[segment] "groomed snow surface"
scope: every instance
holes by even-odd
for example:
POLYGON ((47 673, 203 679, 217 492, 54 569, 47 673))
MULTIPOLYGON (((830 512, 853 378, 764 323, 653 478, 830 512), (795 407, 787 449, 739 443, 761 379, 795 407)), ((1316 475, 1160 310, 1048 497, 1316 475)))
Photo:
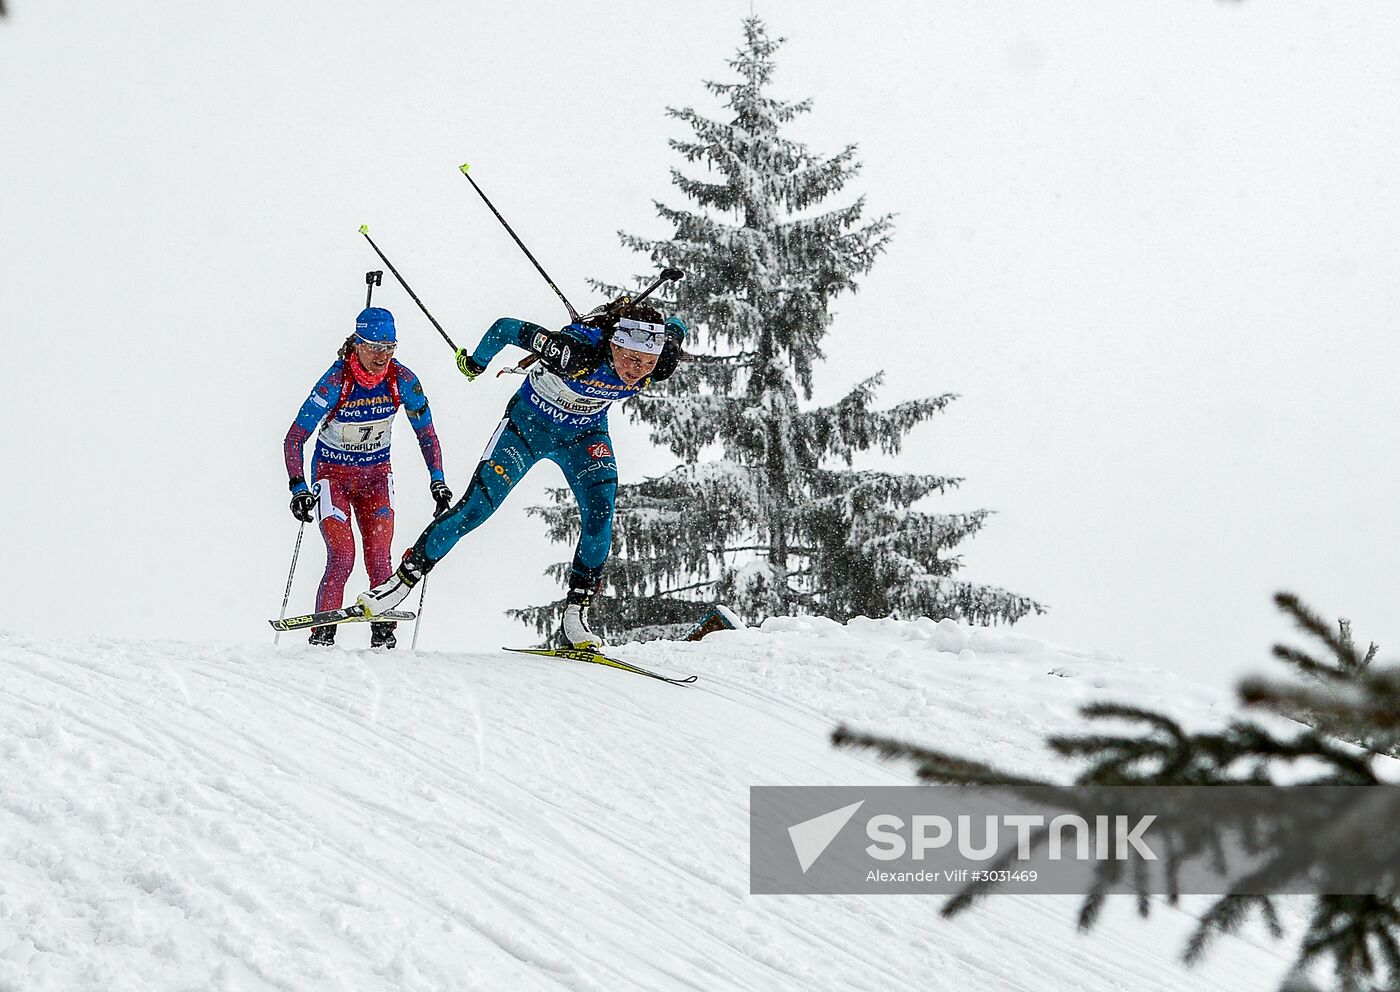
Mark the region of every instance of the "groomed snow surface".
POLYGON ((1074 728, 1079 705, 1101 697, 1148 704, 1210 726, 1231 712, 1227 697, 1167 674, 994 631, 933 622, 780 620, 692 644, 650 643, 615 652, 640 664, 701 678, 683 688, 596 666, 491 651, 375 653, 361 648, 368 631, 348 628, 329 652, 284 635, 282 648, 106 640, 52 641, 0 634, 0 992, 160 990, 731 990, 1132 990, 1275 990, 1292 952, 1256 932, 1220 941, 1203 966, 1187 969, 1177 959, 1194 917, 1161 903, 1146 922, 1120 897, 1088 936, 1073 930, 1077 898, 1000 895, 952 922, 938 917, 942 897, 755 897, 748 894, 748 792, 750 785, 911 784, 910 767, 831 748, 827 737, 840 721, 1064 780, 1066 772, 1039 744, 1046 733, 1074 728))

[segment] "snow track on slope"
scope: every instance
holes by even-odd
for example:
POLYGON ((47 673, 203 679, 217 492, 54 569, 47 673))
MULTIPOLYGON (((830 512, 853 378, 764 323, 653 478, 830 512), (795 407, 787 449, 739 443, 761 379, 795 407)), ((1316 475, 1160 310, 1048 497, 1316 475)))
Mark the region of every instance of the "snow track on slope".
POLYGON ((409 653, 110 641, 42 642, 0 632, 0 990, 457 990, 848 989, 852 990, 1273 989, 1286 966, 1283 946, 1239 939, 1191 972, 1176 961, 1191 919, 1164 907, 1145 925, 1120 903, 1091 936, 1073 933, 1074 898, 1000 897, 954 922, 938 919, 938 897, 749 897, 747 793, 750 785, 911 783, 909 769, 832 749, 826 739, 838 719, 1035 770, 1054 770, 1035 742, 1096 692, 1148 703, 1164 694, 1202 720, 1214 718, 1223 701, 1185 682, 1142 691, 1143 673, 1120 662, 948 624, 787 620, 689 645, 635 645, 623 656, 665 671, 700 674, 699 683, 683 688, 603 668, 505 653, 409 653))

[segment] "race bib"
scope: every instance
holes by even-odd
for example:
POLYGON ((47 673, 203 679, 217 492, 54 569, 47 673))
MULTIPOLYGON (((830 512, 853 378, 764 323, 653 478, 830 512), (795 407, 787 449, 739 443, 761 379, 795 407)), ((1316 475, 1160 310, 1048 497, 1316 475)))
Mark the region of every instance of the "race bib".
POLYGON ((535 394, 544 404, 561 412, 575 415, 590 416, 598 413, 609 406, 610 399, 582 395, 569 387, 562 379, 541 365, 537 365, 529 374, 529 382, 535 394))
POLYGON ((327 446, 339 451, 349 453, 369 453, 388 448, 390 444, 393 418, 389 417, 383 420, 350 422, 330 421, 321 432, 321 439, 327 446))

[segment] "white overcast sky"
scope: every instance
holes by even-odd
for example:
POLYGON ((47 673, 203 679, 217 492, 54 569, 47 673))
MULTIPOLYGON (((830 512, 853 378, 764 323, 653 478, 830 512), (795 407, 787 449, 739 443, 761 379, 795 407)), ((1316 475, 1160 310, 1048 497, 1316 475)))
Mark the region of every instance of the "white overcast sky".
MULTIPOLYGON (((816 103, 793 133, 825 153, 856 141, 865 169, 848 191, 897 216, 894 242, 855 296, 842 298, 819 381, 819 400, 882 368, 886 403, 947 391, 962 397, 885 465, 965 476, 965 487, 938 507, 999 510, 984 533, 962 548, 968 576, 1039 597, 1053 610, 1018 629, 1062 644, 1137 658, 1212 682, 1264 664, 1270 642, 1288 634, 1269 599, 1288 587, 1400 657, 1397 430, 1400 18, 1393 3, 1333 0, 765 3, 753 7, 783 37, 774 94, 816 103)), ((614 232, 665 235, 651 201, 685 205, 669 184, 668 105, 722 113, 700 81, 726 78, 750 3, 223 3, 14 0, 0 30, 0 299, 12 388, 6 480, 0 491, 7 579, 0 626, 24 631, 260 641, 279 604, 296 527, 289 516, 279 440, 363 302, 363 271, 379 266, 355 231, 364 222, 453 336, 469 347, 496 315, 563 323, 559 305, 455 169, 463 160, 577 306, 591 302, 584 278, 622 279, 641 269, 614 232)), ((560 557, 524 512, 558 476, 546 465, 432 576, 423 639, 429 649, 524 640, 502 609, 553 598, 542 568, 560 557)), ((459 379, 444 345, 395 286, 376 297, 400 317, 401 359, 425 379, 444 444, 449 484, 460 491, 515 381, 459 379)), ((428 519, 427 477, 404 421, 395 451, 400 550, 428 519)), ((614 417, 624 477, 665 470, 672 459, 614 417)), ((292 609, 309 609, 323 545, 308 531, 292 609)))

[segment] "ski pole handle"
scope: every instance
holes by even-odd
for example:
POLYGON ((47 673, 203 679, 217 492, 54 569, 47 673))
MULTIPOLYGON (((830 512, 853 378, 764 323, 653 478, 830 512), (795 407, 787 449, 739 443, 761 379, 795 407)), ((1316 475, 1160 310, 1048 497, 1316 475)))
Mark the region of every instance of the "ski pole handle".
POLYGON ((678 281, 684 277, 684 272, 676 267, 666 267, 654 281, 635 298, 630 300, 630 304, 635 305, 648 297, 666 281, 678 281))

